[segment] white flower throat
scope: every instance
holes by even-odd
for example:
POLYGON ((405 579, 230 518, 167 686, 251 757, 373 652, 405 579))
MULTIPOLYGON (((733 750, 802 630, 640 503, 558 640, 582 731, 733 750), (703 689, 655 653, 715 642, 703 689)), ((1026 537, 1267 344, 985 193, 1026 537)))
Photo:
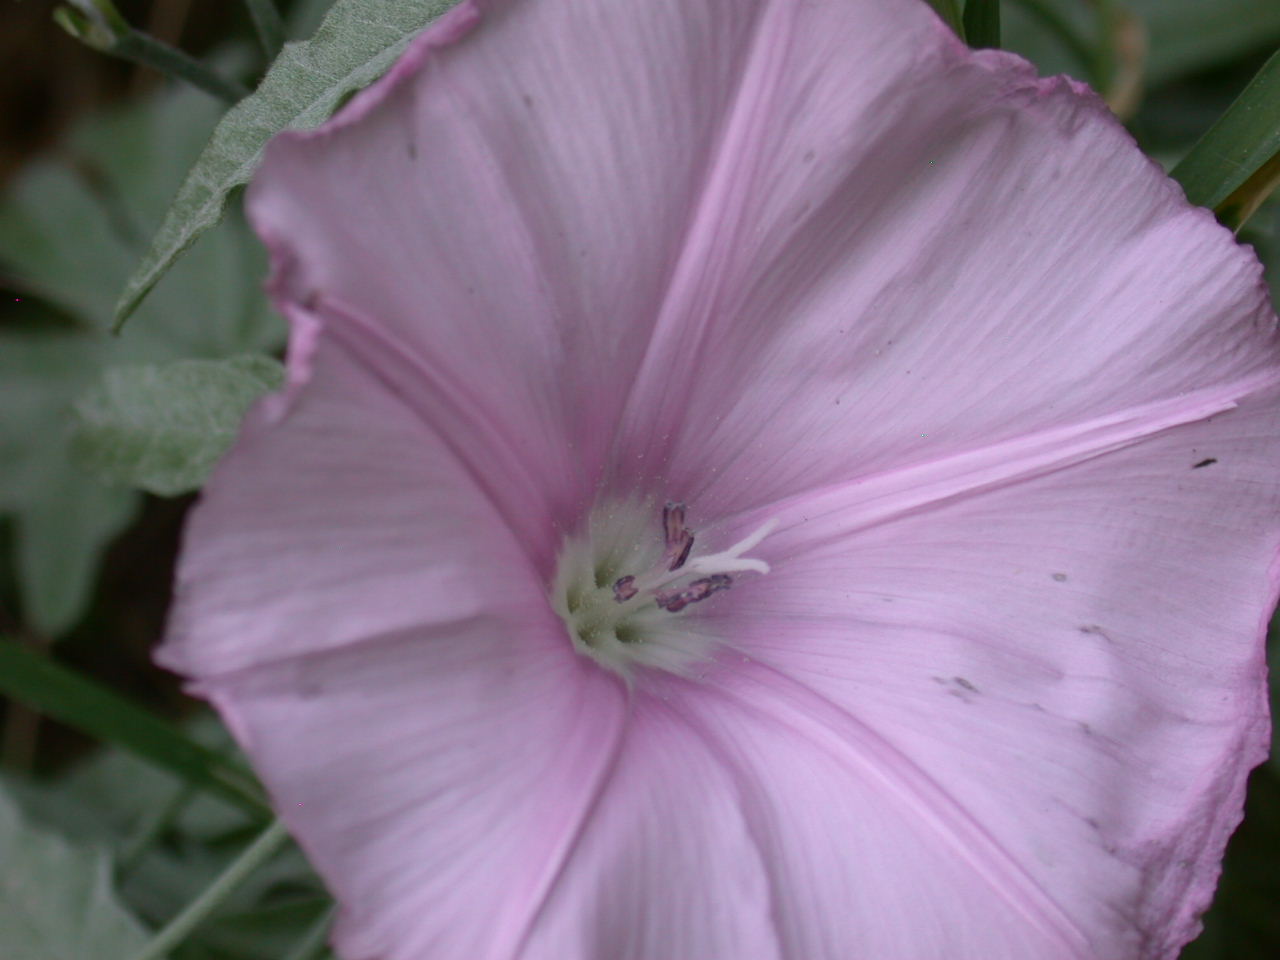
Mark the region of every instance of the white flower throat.
POLYGON ((767 574, 770 568, 764 561, 744 556, 769 534, 777 522, 771 520, 722 552, 699 553, 696 532, 686 527, 686 505, 669 502, 661 509, 660 529, 652 505, 635 500, 603 505, 592 512, 585 534, 565 540, 552 590, 552 605, 565 622, 575 649, 625 677, 633 666, 642 665, 683 673, 710 659, 717 639, 701 630, 683 612, 734 586, 735 578, 745 573, 767 574))

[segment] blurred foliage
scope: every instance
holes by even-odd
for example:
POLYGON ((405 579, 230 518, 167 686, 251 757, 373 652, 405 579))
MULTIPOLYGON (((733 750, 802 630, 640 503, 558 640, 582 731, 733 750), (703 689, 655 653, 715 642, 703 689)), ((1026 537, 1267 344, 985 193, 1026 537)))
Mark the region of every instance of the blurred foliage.
POLYGON ((425 25, 454 4, 457 0, 387 0, 373 7, 364 0, 335 0, 311 39, 287 45, 253 94, 229 110, 189 173, 135 272, 129 276, 116 307, 116 321, 122 325, 165 274, 198 238, 220 221, 233 192, 249 181, 271 136, 284 129, 314 127, 329 117, 336 108, 384 73, 425 25))
POLYGON ((1220 221, 1237 231, 1272 193, 1280 179, 1280 50, 1271 56, 1236 100, 1172 171, 1172 175, 1183 185, 1191 202, 1213 208, 1220 221))
MULTIPOLYGON (((157 928, 197 897, 259 832, 263 822, 240 806, 208 792, 197 792, 172 775, 116 749, 106 749, 49 780, 13 777, 0 781, 16 799, 28 819, 88 849, 100 850, 113 865, 117 894, 144 923, 157 928)), ((173 960, 280 960, 329 909, 330 900, 299 851, 293 847, 257 871, 224 902, 216 916, 192 942, 174 951, 173 960)), ((209 749, 225 753, 234 750, 224 730, 207 715, 187 729, 186 734, 209 749)), ((129 954, 101 952, 75 955, 71 960, 128 960, 129 954)))
POLYGON ((97 115, 76 128, 58 154, 27 167, 0 198, 0 272, 15 304, 14 320, 0 329, 0 407, 19 413, 0 420, 0 509, 15 517, 23 619, 38 636, 57 637, 74 624, 88 600, 95 558, 136 508, 135 494, 106 488, 71 460, 71 412, 74 402, 111 366, 192 358, 216 358, 273 348, 283 341, 283 326, 270 311, 260 290, 266 262, 259 245, 239 219, 205 239, 160 287, 125 336, 113 337, 108 330, 114 297, 140 253, 149 227, 157 222, 221 112, 217 104, 196 91, 174 90, 97 115))
POLYGON ((1099 57, 1116 44, 1100 35, 1107 8, 1131 12, 1141 26, 1144 87, 1151 91, 1205 70, 1215 69, 1244 57, 1271 52, 1280 41, 1280 4, 1269 0, 1064 0, 1004 0, 1002 45, 1032 59, 1044 74, 1065 73, 1093 82, 1093 64, 1076 55, 1034 10, 1040 5, 1050 9, 1076 32, 1087 39, 1087 47, 1099 57))
POLYGON ((146 944, 147 936, 140 924, 116 902, 109 857, 99 849, 79 848, 53 832, 32 828, 4 789, 0 787, 0 877, 0 954, 8 960, 85 960, 93 955, 126 958, 146 944))
POLYGON ((77 404, 73 448, 79 462, 103 480, 127 485, 168 497, 200 489, 218 458, 231 446, 244 416, 256 399, 284 385, 284 367, 272 358, 249 354, 218 360, 180 360, 164 365, 115 367, 106 371, 98 384, 82 396, 77 404))
MULTIPOLYGON (((166 495, 195 487, 249 400, 279 372, 264 354, 280 347, 284 332, 262 297, 263 254, 238 214, 235 189, 248 172, 219 182, 210 226, 227 202, 230 214, 208 231, 155 287, 120 338, 108 335, 114 302, 222 115, 219 104, 193 90, 162 89, 87 116, 47 155, 27 165, 0 197, 0 536, 0 628, 40 651, 84 625, 105 546, 122 532, 138 537, 139 493, 106 485, 80 466, 86 462, 116 479, 166 495), (205 447, 188 427, 208 416, 221 426, 217 443, 205 447)), ((225 731, 207 713, 184 725, 165 716, 95 733, 129 746, 127 732, 171 725, 170 734, 151 736, 148 762, 111 745, 78 757, 66 744, 42 754, 34 772, 14 762, 0 780, 0 890, 0 928, 62 921, 39 956, 120 960, 207 888, 261 829, 261 815, 165 757, 235 755, 225 731)), ((1211 126, 1280 43, 1280 3, 1270 0, 1006 0, 998 7, 1002 45, 1030 57, 1044 73, 1067 72, 1097 85, 1149 153, 1171 168, 1211 126)), ((1183 960, 1267 960, 1280 955, 1280 763, 1275 758, 1252 777, 1246 820, 1230 847, 1221 888, 1201 939, 1187 949, 1183 960)), ((170 960, 316 960, 331 903, 299 853, 292 848, 252 875, 170 960)), ((94 658, 70 641, 52 652, 67 661, 67 645, 88 664, 83 683, 144 691, 152 706, 172 714, 172 680, 121 681, 115 619, 102 613, 142 601, 128 591, 100 591, 92 617, 94 658)), ((1280 293, 1280 199, 1267 201, 1240 234, 1267 263, 1272 292, 1280 293)), ((229 76, 253 81, 265 68, 246 21, 212 62, 229 76)), ((317 121, 383 64, 396 36, 366 39, 365 72, 303 104, 317 121)), ((157 584, 166 583, 178 515, 150 498, 147 517, 163 514, 158 540, 145 540, 157 584)), ((330 0, 301 0, 290 5, 289 36, 308 37, 326 13, 330 0)), ((10 704, 5 743, 31 746, 38 733, 34 715, 10 704)), ((313 47, 297 47, 282 70, 304 70, 346 43, 334 33, 313 47)), ((963 30, 965 5, 958 0, 930 0, 963 30)), ((264 102, 276 129, 283 108, 268 88, 264 102)), ((993 31, 991 4, 967 19, 993 31)), ((0 933, 0 957, 26 957, 0 933)), ((164 605, 159 586, 147 602, 164 605)))

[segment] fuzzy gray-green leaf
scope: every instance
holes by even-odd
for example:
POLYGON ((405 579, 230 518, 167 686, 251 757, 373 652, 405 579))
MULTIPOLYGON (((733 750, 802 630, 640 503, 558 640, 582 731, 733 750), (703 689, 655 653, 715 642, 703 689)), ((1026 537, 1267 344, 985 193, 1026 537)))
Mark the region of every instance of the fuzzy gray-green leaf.
POLYGON ((56 835, 26 824, 12 798, 0 787, 0 955, 9 960, 127 960, 147 942, 146 932, 115 898, 111 890, 109 862, 103 853, 71 845, 56 835))
POLYGON ((134 486, 161 495, 174 495, 199 489, 218 457, 231 445, 245 412, 257 398, 280 385, 284 376, 279 362, 264 356, 249 355, 221 360, 181 360, 169 364, 112 368, 77 404, 76 456, 85 467, 107 481, 134 486))
POLYGON ((247 183, 260 161, 268 140, 282 129, 314 127, 325 120, 347 98, 381 76, 406 47, 414 35, 457 0, 388 0, 373 5, 361 0, 337 0, 311 40, 287 44, 255 92, 230 110, 217 126, 209 143, 189 172, 141 264, 127 282, 116 308, 117 323, 123 322, 162 275, 200 234, 219 222, 231 192, 247 183))

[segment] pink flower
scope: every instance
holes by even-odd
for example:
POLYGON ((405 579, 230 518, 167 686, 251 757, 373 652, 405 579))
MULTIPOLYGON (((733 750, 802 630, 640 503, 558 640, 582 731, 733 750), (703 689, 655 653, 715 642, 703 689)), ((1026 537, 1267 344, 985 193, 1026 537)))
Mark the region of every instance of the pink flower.
POLYGON ((424 33, 390 74, 321 130, 277 138, 250 197, 250 213, 274 254, 273 295, 293 325, 288 389, 255 410, 188 528, 172 634, 159 656, 220 708, 343 909, 335 940, 347 960, 1094 960, 1170 959, 1195 932, 1267 731, 1260 635, 1277 590, 1280 482, 1277 334, 1255 259, 1145 159, 1092 93, 1065 79, 1040 80, 1015 56, 968 52, 916 0, 469 0, 424 33))

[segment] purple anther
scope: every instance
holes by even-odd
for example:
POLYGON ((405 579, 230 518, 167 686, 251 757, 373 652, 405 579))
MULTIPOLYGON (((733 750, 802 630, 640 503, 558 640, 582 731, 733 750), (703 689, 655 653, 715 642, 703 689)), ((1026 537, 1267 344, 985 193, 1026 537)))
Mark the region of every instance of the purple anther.
POLYGON ((628 575, 620 578, 613 584, 613 592, 615 601, 619 603, 624 603, 634 597, 638 592, 638 588, 635 587, 635 576, 628 575))
POLYGON ((675 613, 681 611, 688 605, 699 602, 717 592, 728 589, 732 584, 732 577, 726 574, 715 574, 709 577, 693 581, 687 588, 675 593, 658 593, 655 599, 658 605, 669 612, 675 613))
POLYGON ((665 549, 662 561, 664 567, 669 571, 677 570, 684 565, 690 554, 694 541, 694 533, 685 527, 685 504, 667 501, 663 509, 663 521, 665 549))
POLYGON ((678 540, 683 533, 686 507, 683 503, 668 501, 663 507, 663 521, 665 542, 669 545, 678 540))
POLYGON ((663 557, 663 564, 668 571, 678 570, 687 562, 694 542, 694 535, 688 531, 683 531, 681 540, 674 544, 668 545, 663 557))

